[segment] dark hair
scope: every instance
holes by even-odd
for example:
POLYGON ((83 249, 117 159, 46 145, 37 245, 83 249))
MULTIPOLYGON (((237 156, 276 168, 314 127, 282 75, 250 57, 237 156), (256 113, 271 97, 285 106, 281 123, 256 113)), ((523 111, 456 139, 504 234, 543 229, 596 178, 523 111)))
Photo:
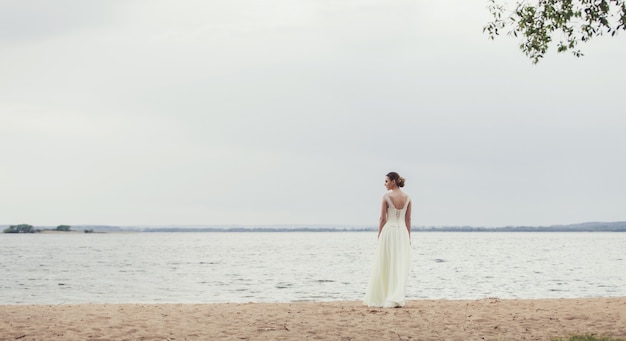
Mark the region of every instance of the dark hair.
POLYGON ((389 172, 386 176, 392 181, 396 180, 396 185, 399 187, 404 187, 405 181, 406 180, 402 177, 396 172, 389 172))

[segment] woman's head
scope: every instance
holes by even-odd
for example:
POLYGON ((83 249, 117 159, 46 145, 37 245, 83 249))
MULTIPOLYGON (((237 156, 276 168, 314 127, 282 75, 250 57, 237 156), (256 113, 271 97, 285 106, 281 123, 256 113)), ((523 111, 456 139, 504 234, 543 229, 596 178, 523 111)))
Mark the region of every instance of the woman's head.
POLYGON ((386 183, 387 188, 389 189, 393 188, 394 184, 398 187, 404 187, 405 181, 406 180, 402 177, 396 172, 389 172, 386 176, 388 180, 386 183))

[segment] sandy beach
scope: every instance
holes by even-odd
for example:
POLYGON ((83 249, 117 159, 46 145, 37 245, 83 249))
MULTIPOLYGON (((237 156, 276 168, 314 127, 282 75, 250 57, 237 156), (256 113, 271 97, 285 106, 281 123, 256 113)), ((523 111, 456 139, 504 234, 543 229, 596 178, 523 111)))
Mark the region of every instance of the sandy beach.
POLYGON ((495 298, 476 300, 412 300, 403 308, 389 309, 369 308, 355 301, 330 302, 217 304, 93 304, 67 305, 1 305, 0 340, 278 340, 549 340, 579 334, 626 338, 626 297, 614 298, 515 300, 503 300, 495 298))

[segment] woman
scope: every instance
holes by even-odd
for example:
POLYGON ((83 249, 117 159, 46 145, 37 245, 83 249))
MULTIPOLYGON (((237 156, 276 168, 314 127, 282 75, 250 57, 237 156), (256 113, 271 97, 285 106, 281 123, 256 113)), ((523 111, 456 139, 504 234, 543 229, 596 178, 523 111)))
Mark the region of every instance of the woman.
POLYGON ((374 267, 364 300, 365 305, 376 307, 401 307, 405 305, 405 295, 408 278, 410 253, 411 206, 410 197, 399 188, 404 187, 405 179, 395 172, 391 172, 386 175, 385 186, 388 191, 383 197, 378 233, 378 241, 376 250, 374 267))

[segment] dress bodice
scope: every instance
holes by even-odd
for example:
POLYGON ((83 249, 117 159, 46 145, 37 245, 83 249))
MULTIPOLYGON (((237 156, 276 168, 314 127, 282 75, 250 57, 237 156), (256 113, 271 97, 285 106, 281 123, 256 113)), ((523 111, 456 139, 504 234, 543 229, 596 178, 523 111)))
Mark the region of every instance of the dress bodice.
POLYGON ((405 218, 408 205, 410 201, 410 197, 407 196, 407 199, 402 208, 396 208, 391 200, 390 195, 385 195, 385 199, 388 205, 387 212, 387 225, 393 226, 397 226, 406 227, 405 218))

